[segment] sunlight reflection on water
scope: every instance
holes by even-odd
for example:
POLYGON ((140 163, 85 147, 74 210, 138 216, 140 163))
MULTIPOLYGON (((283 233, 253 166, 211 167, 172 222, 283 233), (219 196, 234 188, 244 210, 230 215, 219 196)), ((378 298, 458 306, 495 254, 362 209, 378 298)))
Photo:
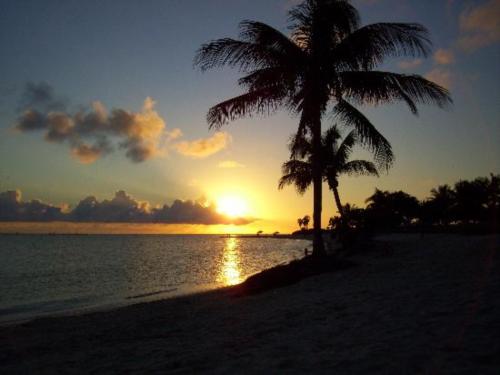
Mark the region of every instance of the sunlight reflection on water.
POLYGON ((239 242, 238 238, 227 238, 226 241, 223 252, 223 256, 221 268, 218 275, 217 281, 229 286, 230 285, 234 285, 239 283, 242 281, 240 265, 239 242))

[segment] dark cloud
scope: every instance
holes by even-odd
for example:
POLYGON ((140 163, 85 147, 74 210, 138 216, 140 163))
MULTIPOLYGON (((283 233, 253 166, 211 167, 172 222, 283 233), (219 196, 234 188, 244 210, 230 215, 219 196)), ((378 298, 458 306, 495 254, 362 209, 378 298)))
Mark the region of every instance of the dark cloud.
POLYGON ((0 221, 55 221, 64 219, 64 215, 61 208, 48 204, 46 204, 38 200, 34 200, 27 202, 23 202, 21 199, 21 192, 17 190, 15 191, 0 192, 0 221))
POLYGON ((111 152, 113 148, 109 141, 105 138, 100 139, 102 140, 97 140, 95 144, 91 145, 81 142, 74 143, 71 148, 71 154, 83 164, 88 164, 92 163, 101 157, 111 152))
POLYGON ((22 111, 27 108, 35 109, 41 112, 62 111, 67 107, 64 99, 56 97, 54 90, 48 83, 44 82, 36 83, 30 82, 25 85, 24 91, 19 102, 19 110, 22 111))
POLYGON ((109 115, 103 104, 99 102, 95 102, 88 108, 72 113, 66 110, 63 102, 55 97, 52 87, 45 83, 37 84, 30 83, 26 87, 21 101, 20 114, 15 124, 15 128, 20 132, 40 131, 44 132, 44 139, 49 142, 65 143, 69 145, 71 154, 83 163, 90 163, 112 151, 112 140, 117 140, 120 148, 125 150, 126 156, 134 162, 141 162, 162 154, 161 142, 163 137, 167 137, 164 120, 154 109, 155 102, 149 97, 145 100, 141 111, 133 112, 122 109, 114 109, 109 115))
POLYGON ((45 115, 36 110, 30 109, 26 109, 20 117, 19 117, 15 126, 17 129, 23 132, 25 131, 42 130, 47 127, 45 115))
POLYGON ((73 131, 74 127, 72 118, 63 113, 57 112, 51 112, 47 117, 46 128, 47 126, 47 131, 45 134, 45 139, 50 142, 63 142, 73 137, 73 131))
POLYGON ((241 225, 251 223, 253 219, 245 218, 229 218, 218 213, 213 205, 206 206, 196 201, 186 200, 188 201, 175 200, 171 206, 153 207, 147 202, 137 200, 129 195, 124 191, 118 191, 112 199, 100 201, 95 196, 89 196, 81 200, 74 209, 64 213, 62 208, 36 200, 22 202, 20 191, 7 191, 0 194, 0 221, 27 221, 40 222, 57 221, 82 222, 131 223, 206 224, 232 224, 241 225))
POLYGON ((134 199, 128 195, 123 191, 117 191, 113 199, 100 202, 94 197, 90 196, 80 201, 73 211, 68 214, 72 221, 97 222, 125 222, 129 223, 142 222, 148 222, 152 221, 150 217, 149 204, 145 202, 141 202, 134 199))

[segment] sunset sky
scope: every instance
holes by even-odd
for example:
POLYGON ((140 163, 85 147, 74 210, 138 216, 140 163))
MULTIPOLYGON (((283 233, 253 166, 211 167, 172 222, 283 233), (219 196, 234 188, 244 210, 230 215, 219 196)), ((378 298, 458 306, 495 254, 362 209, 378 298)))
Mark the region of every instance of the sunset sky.
MULTIPOLYGON (((237 37, 239 21, 250 19, 265 22, 286 33, 287 12, 298 0, 246 0, 48 1, 0 1, 0 192, 19 190, 25 203, 34 199, 70 210, 89 195, 100 201, 116 197, 129 204, 141 203, 148 211, 156 207, 158 215, 174 215, 173 211, 160 210, 164 203, 170 207, 175 200, 196 200, 210 211, 201 224, 219 220, 228 210, 216 211, 214 204, 238 206, 232 214, 247 217, 235 231, 250 232, 258 230, 286 232, 297 228, 297 217, 312 213, 312 193, 298 197, 293 187, 277 190, 281 164, 288 159, 287 141, 299 122, 284 111, 267 118, 242 119, 218 131, 209 131, 205 117, 210 106, 240 93, 236 83, 239 73, 228 68, 202 73, 193 67, 193 56, 202 43, 221 37, 237 37), (51 127, 41 126, 35 110, 47 117, 51 127), (113 130, 104 135, 97 130, 106 123, 113 130), (85 123, 95 127, 78 128, 85 123)), ((446 111, 423 106, 417 118, 403 105, 361 108, 393 146, 397 160, 389 173, 378 178, 341 178, 340 191, 342 200, 361 206, 376 187, 386 190, 403 190, 420 198, 428 196, 430 189, 438 185, 500 172, 500 47, 500 0, 353 0, 360 11, 363 24, 384 21, 421 23, 429 29, 434 46, 433 56, 425 60, 393 59, 380 69, 408 73, 418 73, 450 89, 455 104, 446 111)), ((160 230, 139 228, 131 223, 125 230, 155 232, 226 232, 227 226, 165 224, 160 230)), ((333 195, 324 187, 324 220, 335 214, 333 195)), ((76 232, 79 224, 60 224, 76 232)), ((3 199, 14 199, 12 195, 4 194, 3 199)), ((330 123, 326 118, 323 123, 324 130, 330 123)), ((187 208, 178 203, 180 213, 187 208)))

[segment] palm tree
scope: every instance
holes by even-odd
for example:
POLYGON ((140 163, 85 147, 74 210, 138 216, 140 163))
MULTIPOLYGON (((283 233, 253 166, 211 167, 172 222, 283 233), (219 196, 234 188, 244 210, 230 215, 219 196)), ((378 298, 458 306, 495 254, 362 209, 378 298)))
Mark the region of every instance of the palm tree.
POLYGON ((298 218, 297 221, 297 222, 299 226, 300 230, 302 230, 303 226, 303 220, 302 218, 298 218))
MULTIPOLYGON (((373 175, 378 176, 378 172, 374 163, 364 160, 355 160, 349 161, 353 148, 359 141, 359 137, 356 130, 351 131, 340 143, 341 135, 336 125, 326 131, 321 140, 321 169, 323 178, 333 192, 337 208, 342 219, 344 216, 344 211, 341 202, 338 190, 338 180, 341 174, 356 175, 373 175)), ((283 189, 287 185, 294 184, 299 194, 303 194, 313 182, 313 158, 311 140, 307 138, 295 138, 292 142, 290 146, 293 158, 283 164, 282 169, 283 175, 279 182, 279 189, 283 189), (299 140, 300 145, 296 145, 299 140)))
POLYGON ((418 75, 407 75, 373 70, 389 56, 427 56, 431 45, 426 29, 419 24, 389 23, 377 23, 361 27, 358 12, 347 0, 306 0, 289 12, 291 36, 286 35, 266 24, 254 21, 243 21, 240 25, 240 39, 224 38, 205 43, 198 51, 194 62, 202 71, 227 65, 238 69, 245 75, 237 82, 245 91, 240 95, 217 104, 208 111, 207 118, 210 128, 219 128, 230 121, 255 114, 268 115, 282 108, 300 117, 297 136, 310 134, 312 142, 312 170, 314 206, 313 214, 314 226, 313 255, 325 255, 321 232, 322 184, 321 157, 321 121, 328 108, 333 108, 333 112, 345 125, 356 127, 362 139, 376 152, 387 149, 388 143, 372 124, 353 104, 369 103, 374 105, 399 101, 405 102, 413 113, 417 114, 417 104, 430 103, 443 107, 451 102, 448 91, 418 75))
POLYGON ((302 218, 303 230, 308 230, 308 227, 311 219, 309 215, 306 215, 302 218))
POLYGON ((431 190, 431 198, 428 202, 428 205, 431 206, 434 219, 439 221, 439 224, 447 226, 450 222, 455 198, 455 194, 448 184, 444 184, 446 185, 441 185, 436 188, 431 190))

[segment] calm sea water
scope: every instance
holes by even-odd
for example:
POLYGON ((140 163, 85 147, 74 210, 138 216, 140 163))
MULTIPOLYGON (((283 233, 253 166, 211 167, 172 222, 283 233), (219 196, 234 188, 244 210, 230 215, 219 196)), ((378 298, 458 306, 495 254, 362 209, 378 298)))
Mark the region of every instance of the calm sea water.
POLYGON ((222 238, 218 236, 136 235, 131 236, 109 235, 68 236, 28 235, 0 235, 0 323, 22 320, 44 315, 50 315, 85 309, 103 309, 114 306, 161 298, 239 283, 247 277, 263 269, 303 256, 303 249, 310 244, 304 240, 261 238, 222 238))

